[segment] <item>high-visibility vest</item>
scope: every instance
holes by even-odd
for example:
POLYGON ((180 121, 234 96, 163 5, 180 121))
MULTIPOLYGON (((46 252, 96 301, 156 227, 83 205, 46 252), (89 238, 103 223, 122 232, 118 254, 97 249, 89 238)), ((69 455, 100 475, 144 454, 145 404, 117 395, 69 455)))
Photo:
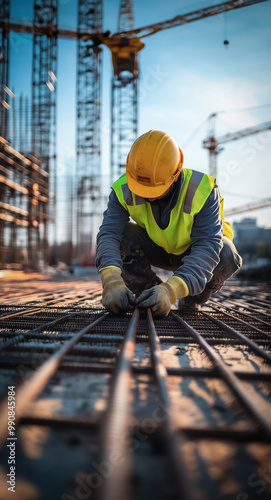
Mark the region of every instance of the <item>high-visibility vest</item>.
MULTIPOLYGON (((152 212, 151 204, 143 198, 136 195, 130 191, 127 183, 126 174, 123 174, 112 186, 121 205, 128 211, 131 218, 140 226, 145 229, 150 238, 158 245, 165 249, 170 254, 182 254, 191 244, 191 233, 195 215, 199 213, 213 189, 215 185, 215 178, 197 171, 183 168, 183 181, 178 200, 170 215, 169 225, 164 229, 161 229, 156 222, 152 212)), ((220 196, 220 214, 223 224, 223 234, 232 240, 233 236, 231 224, 224 220, 223 207, 223 200, 220 196)))

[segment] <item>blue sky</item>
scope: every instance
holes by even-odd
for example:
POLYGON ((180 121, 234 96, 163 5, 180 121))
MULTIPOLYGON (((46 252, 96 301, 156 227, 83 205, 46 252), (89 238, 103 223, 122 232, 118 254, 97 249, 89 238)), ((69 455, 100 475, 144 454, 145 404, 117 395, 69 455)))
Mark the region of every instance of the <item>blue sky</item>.
MULTIPOLYGON (((265 2, 164 31, 145 39, 146 46, 140 54, 139 135, 150 129, 165 130, 173 136, 184 152, 185 166, 208 173, 208 152, 202 148, 202 140, 206 137, 208 129, 207 118, 212 112, 223 111, 218 117, 216 124, 217 136, 261 123, 271 119, 271 79, 270 55, 271 43, 270 21, 271 17, 271 0, 265 2), (230 43, 226 48, 223 43, 226 36, 230 43)), ((225 145, 218 159, 218 173, 217 180, 225 200, 225 209, 266 198, 270 196, 271 174, 270 162, 271 152, 271 131, 225 145)), ((67 40, 59 40, 58 95, 58 162, 60 176, 66 164, 72 165, 74 160, 75 124, 75 86, 76 42, 67 40)), ((172 18, 177 15, 218 3, 214 1, 162 0, 134 0, 134 27, 172 18)), ((17 96, 22 92, 31 96, 31 68, 32 40, 30 36, 13 34, 11 46, 11 67, 10 84, 17 96)), ((102 172, 105 194, 109 192, 109 137, 111 58, 108 48, 103 48, 102 158, 102 172)), ((59 26, 76 27, 76 0, 59 0, 59 26)), ((104 0, 104 30, 117 31, 119 1, 104 0)), ((11 18, 32 18, 32 0, 11 0, 11 18)), ((239 220, 245 216, 256 217, 261 225, 271 228, 271 207, 237 216, 233 220, 239 220)))

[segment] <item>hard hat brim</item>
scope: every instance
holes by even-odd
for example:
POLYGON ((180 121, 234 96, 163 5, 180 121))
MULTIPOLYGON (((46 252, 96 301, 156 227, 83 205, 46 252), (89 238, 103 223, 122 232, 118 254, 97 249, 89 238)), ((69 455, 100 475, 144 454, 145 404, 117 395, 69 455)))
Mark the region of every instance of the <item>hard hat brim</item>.
POLYGON ((154 186, 150 186, 146 184, 143 184, 137 181, 132 177, 131 176, 127 170, 126 174, 128 186, 131 192, 132 192, 138 196, 145 198, 154 198, 162 196, 167 190, 175 180, 174 178, 170 177, 165 183, 154 186))

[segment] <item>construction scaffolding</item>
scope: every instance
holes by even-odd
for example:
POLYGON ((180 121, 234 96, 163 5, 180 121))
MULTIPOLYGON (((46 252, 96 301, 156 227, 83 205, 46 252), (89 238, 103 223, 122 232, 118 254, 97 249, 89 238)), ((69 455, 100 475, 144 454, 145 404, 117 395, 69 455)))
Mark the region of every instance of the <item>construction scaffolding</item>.
POLYGON ((77 30, 78 34, 77 49, 77 125, 76 148, 77 167, 76 174, 77 220, 77 249, 76 253, 80 260, 84 259, 90 252, 94 236, 95 221, 100 213, 101 187, 101 146, 100 142, 101 116, 101 52, 99 36, 102 30, 103 4, 102 0, 78 0, 78 21, 77 30), (85 31, 98 35, 96 39, 86 39, 81 33, 85 31))
POLYGON ((12 100, 12 104, 11 108, 9 112, 9 124, 7 137, 9 141, 13 148, 25 155, 31 150, 31 103, 28 96, 21 93, 20 95, 12 100))
POLYGON ((0 172, 0 269, 10 263, 20 264, 25 268, 34 269, 38 269, 39 250, 43 256, 44 245, 46 245, 46 231, 47 223, 49 218, 47 209, 49 197, 49 174, 45 170, 41 168, 40 162, 32 155, 24 156, 12 148, 4 138, 0 137, 0 157, 1 161, 0 172))

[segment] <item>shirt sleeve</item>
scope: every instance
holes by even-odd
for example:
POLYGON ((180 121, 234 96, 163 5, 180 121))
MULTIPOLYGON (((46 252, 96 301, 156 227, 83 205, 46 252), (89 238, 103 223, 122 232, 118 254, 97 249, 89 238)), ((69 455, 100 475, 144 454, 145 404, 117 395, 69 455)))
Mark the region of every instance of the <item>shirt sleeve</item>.
POLYGON ((122 260, 120 254, 120 245, 124 232, 126 224, 129 220, 129 212, 120 204, 114 191, 112 190, 109 197, 107 208, 103 214, 103 222, 99 229, 97 236, 96 265, 99 270, 108 266, 116 266, 122 269, 122 260))
POLYGON ((213 271, 219 262, 219 255, 223 246, 223 236, 222 221, 220 215, 220 200, 216 186, 209 196, 200 212, 195 216, 191 236, 191 240, 192 244, 190 253, 183 258, 183 264, 173 273, 177 276, 183 279, 187 285, 189 290, 189 295, 193 296, 199 294, 205 289, 206 285, 211 279, 213 275, 213 271))

